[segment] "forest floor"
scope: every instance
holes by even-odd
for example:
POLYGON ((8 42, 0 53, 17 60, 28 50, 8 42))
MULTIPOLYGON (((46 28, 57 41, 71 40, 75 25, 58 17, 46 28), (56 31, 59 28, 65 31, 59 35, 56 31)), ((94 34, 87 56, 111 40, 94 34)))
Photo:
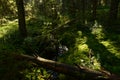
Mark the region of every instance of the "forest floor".
MULTIPOLYGON (((101 24, 94 24, 89 30, 83 29, 82 30, 80 25, 74 26, 67 27, 67 28, 63 30, 65 32, 58 32, 58 38, 62 40, 69 49, 69 51, 65 54, 59 57, 59 62, 62 62, 68 64, 74 65, 74 63, 91 68, 97 70, 103 68, 113 73, 120 75, 120 34, 113 32, 106 32, 101 24)), ((17 60, 14 59, 12 54, 26 54, 24 42, 19 39, 18 32, 17 21, 12 21, 10 22, 0 26, 0 76, 1 80, 30 80, 32 77, 34 80, 36 73, 36 71, 39 72, 39 78, 37 79, 42 80, 44 80, 40 74, 41 74, 40 69, 36 68, 29 64, 25 61, 19 61, 19 59, 17 60)), ((28 23, 27 26, 29 34, 29 37, 33 37, 30 35, 34 35, 35 33, 38 35, 42 33, 40 32, 47 32, 46 29, 40 29, 40 27, 36 25, 33 25, 28 23)), ((47 77, 48 75, 46 71, 44 69, 44 77, 47 77)), ((64 80, 62 78, 62 74, 60 79, 64 80)))

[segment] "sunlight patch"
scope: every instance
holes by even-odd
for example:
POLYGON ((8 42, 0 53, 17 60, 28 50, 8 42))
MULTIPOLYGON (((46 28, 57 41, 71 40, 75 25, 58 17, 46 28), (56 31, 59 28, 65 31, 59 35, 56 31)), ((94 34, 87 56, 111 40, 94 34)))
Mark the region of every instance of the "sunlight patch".
POLYGON ((78 50, 88 52, 89 49, 87 44, 82 44, 84 45, 79 44, 81 45, 78 45, 78 50))
POLYGON ((9 23, 5 25, 0 27, 0 38, 4 37, 6 35, 16 30, 17 29, 17 25, 16 21, 10 21, 9 23))
POLYGON ((106 47, 109 52, 113 53, 116 57, 120 57, 120 53, 118 48, 116 48, 113 44, 113 42, 108 40, 109 41, 102 41, 101 43, 106 47))
POLYGON ((82 32, 80 31, 78 31, 79 38, 78 36, 76 39, 76 46, 80 52, 88 52, 89 49, 87 43, 86 45, 87 39, 87 37, 86 36, 82 36, 82 32))
POLYGON ((102 39, 106 36, 105 35, 103 32, 103 26, 97 23, 97 22, 96 20, 94 24, 91 28, 92 33, 91 31, 91 33, 97 36, 95 37, 98 39, 102 39))
POLYGON ((76 45, 81 44, 85 44, 87 40, 87 37, 86 36, 82 36, 82 31, 78 31, 78 36, 80 36, 76 38, 76 45))

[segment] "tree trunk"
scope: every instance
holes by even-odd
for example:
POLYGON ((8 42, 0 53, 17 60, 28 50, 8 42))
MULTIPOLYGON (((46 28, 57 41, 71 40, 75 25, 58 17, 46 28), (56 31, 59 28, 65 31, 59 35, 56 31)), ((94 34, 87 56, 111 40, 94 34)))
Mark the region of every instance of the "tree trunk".
POLYGON ((97 10, 98 0, 92 0, 92 19, 95 20, 96 20, 97 15, 97 11, 95 10, 97 10))
POLYGON ((120 78, 114 75, 115 76, 110 76, 110 74, 109 74, 104 71, 97 71, 89 69, 90 68, 81 67, 77 65, 78 66, 73 66, 57 62, 51 60, 45 59, 41 57, 37 56, 34 57, 26 55, 14 55, 16 59, 22 60, 33 61, 33 62, 38 64, 38 65, 48 69, 50 69, 57 72, 72 76, 80 80, 89 80, 87 79, 92 80, 120 80, 120 78))
POLYGON ((85 14, 86 16, 85 10, 86 4, 86 0, 81 0, 82 5, 81 3, 82 7, 82 21, 84 25, 85 22, 85 14))
POLYGON ((117 19, 118 13, 118 8, 119 2, 120 0, 111 0, 111 4, 109 14, 109 20, 112 20, 113 21, 117 19))
POLYGON ((27 32, 25 20, 25 12, 24 7, 23 0, 16 0, 16 3, 18 11, 18 17, 19 29, 21 38, 23 38, 23 39, 27 37, 27 32))

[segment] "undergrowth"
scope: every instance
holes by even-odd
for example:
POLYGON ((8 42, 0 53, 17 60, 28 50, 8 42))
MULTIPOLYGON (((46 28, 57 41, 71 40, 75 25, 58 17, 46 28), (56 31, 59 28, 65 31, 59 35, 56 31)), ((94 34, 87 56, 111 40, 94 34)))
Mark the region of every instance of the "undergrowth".
MULTIPOLYGON (((65 45, 69 48, 69 51, 67 52, 63 55, 59 57, 59 62, 61 62, 72 65, 77 64, 79 65, 88 67, 92 69, 98 70, 102 68, 103 67, 108 70, 115 73, 120 74, 120 62, 119 64, 120 56, 120 44, 119 46, 120 40, 120 36, 119 34, 115 34, 109 33, 104 32, 102 25, 95 23, 88 33, 88 30, 86 33, 84 29, 78 29, 75 27, 80 27, 82 26, 78 26, 66 25, 70 27, 68 27, 61 31, 56 32, 56 37, 60 42, 61 43, 65 45)), ((15 61, 13 57, 12 56, 13 52, 15 54, 30 54, 29 48, 24 44, 25 41, 21 41, 21 40, 18 35, 19 34, 18 31, 17 22, 15 21, 11 22, 6 24, 7 25, 0 26, 0 76, 2 80, 7 80, 8 76, 9 78, 10 76, 11 80, 16 80, 19 78, 24 78, 24 80, 36 79, 40 80, 44 80, 44 78, 49 76, 49 74, 47 74, 46 70, 42 68, 34 67, 33 65, 29 65, 27 62, 23 61, 15 61), (43 71, 44 75, 41 75, 41 69, 43 69, 43 71), (37 79, 36 77, 37 74, 37 79)), ((51 30, 49 29, 50 25, 43 25, 43 21, 39 21, 39 23, 33 22, 27 22, 27 27, 29 34, 28 38, 26 38, 26 41, 33 49, 39 53, 39 51, 38 47, 41 48, 41 46, 38 46, 39 42, 40 42, 44 41, 44 37, 48 37, 48 40, 52 34, 48 32, 51 30)), ((63 75, 60 75, 61 79, 63 78, 63 75)))

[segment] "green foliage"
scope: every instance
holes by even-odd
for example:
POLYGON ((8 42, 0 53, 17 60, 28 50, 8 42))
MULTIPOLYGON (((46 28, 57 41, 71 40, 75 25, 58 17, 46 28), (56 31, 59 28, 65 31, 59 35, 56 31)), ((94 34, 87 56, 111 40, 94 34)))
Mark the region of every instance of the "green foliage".
MULTIPOLYGON (((85 29, 80 28, 81 30, 76 29, 76 26, 72 27, 71 26, 73 25, 66 25, 71 27, 60 28, 58 32, 56 31, 57 34, 55 36, 61 44, 62 44, 66 45, 69 49, 69 51, 63 55, 59 57, 59 61, 65 63, 69 64, 74 65, 74 63, 82 66, 86 66, 90 68, 99 70, 101 67, 101 66, 106 68, 111 71, 119 74, 119 63, 118 63, 120 58, 119 51, 119 39, 120 39, 118 34, 105 34, 103 30, 103 27, 96 22, 95 22, 94 26, 90 28, 91 32, 87 31, 88 32, 82 31, 85 29), (113 60, 117 63, 113 66, 112 67, 113 61, 113 60), (117 41, 115 40, 118 39, 117 41)), ((46 43, 48 43, 52 38, 51 30, 52 31, 51 25, 46 25, 48 24, 41 25, 45 22, 37 20, 35 20, 31 21, 30 19, 30 22, 27 23, 27 27, 29 32, 29 37, 28 37, 23 41, 21 41, 18 34, 16 24, 17 26, 16 22, 12 22, 5 25, 0 28, 1 29, 0 34, 1 32, 1 41, 0 48, 1 48, 0 52, 3 53, 8 52, 8 51, 12 53, 14 52, 21 53, 26 53, 30 55, 31 55, 35 52, 32 52, 28 46, 27 47, 26 42, 33 50, 34 51, 38 53, 41 52, 41 48, 47 48, 46 47, 46 43), (42 43, 42 47, 41 46, 42 43)), ((29 63, 26 63, 26 65, 22 67, 26 67, 24 70, 20 71, 20 76, 21 74, 26 79, 30 80, 32 75, 32 79, 42 79, 44 80, 41 74, 40 68, 33 67, 33 65, 29 65, 29 63), (39 77, 34 77, 37 75, 39 75, 39 77), (37 73, 36 71, 37 69, 37 73)), ((48 77, 50 75, 45 71, 47 70, 43 70, 44 72, 44 78, 48 77)), ((3 73, 1 72, 7 71, 2 67, 0 72, 3 73)), ((25 63, 17 63, 15 66, 21 65, 25 63)), ((1 58, 0 59, 3 60, 3 58, 4 54, 1 54, 1 58)), ((16 76, 19 72, 18 72, 13 76, 16 76)), ((62 76, 61 79, 66 77, 62 76)), ((3 64, 0 61, 1 65, 3 64)))
MULTIPOLYGON (((28 37, 23 41, 20 39, 17 25, 17 20, 11 21, 8 20, 12 19, 10 18, 15 19, 16 15, 16 11, 15 2, 12 0, 0 0, 2 2, 0 6, 0 18, 0 23, 3 25, 0 25, 0 66, 0 76, 2 80, 9 80, 5 78, 10 78, 10 80, 16 80, 21 78, 23 80, 44 80, 49 77, 49 75, 45 69, 41 68, 30 63, 19 59, 16 61, 13 57, 14 54, 27 54, 31 55, 34 53, 38 53, 38 55, 45 57, 46 55, 43 56, 45 50, 50 49, 51 49, 51 41, 56 42, 57 40, 59 44, 66 45, 69 49, 69 51, 64 54, 65 55, 60 56, 58 61, 61 62, 72 65, 77 64, 81 66, 89 67, 89 68, 98 70, 102 67, 114 73, 120 74, 120 62, 119 64, 120 58, 120 52, 119 46, 120 48, 120 43, 119 26, 120 22, 118 21, 120 20, 112 22, 110 26, 103 26, 101 25, 104 24, 104 25, 109 24, 107 21, 108 18, 109 6, 107 3, 105 6, 101 5, 98 6, 97 11, 97 17, 95 21, 91 22, 92 18, 91 11, 91 4, 89 1, 85 4, 89 4, 85 6, 85 12, 83 15, 82 6, 78 5, 82 4, 80 0, 79 4, 77 0, 75 1, 77 2, 67 0, 63 0, 63 2, 62 2, 58 0, 24 0, 26 13, 27 23, 28 37), (85 23, 88 27, 84 26, 84 20, 86 20, 85 23), (104 27, 108 27, 106 31, 104 27), (4 8, 6 8, 6 10, 4 13, 4 8), (76 19, 73 22, 72 19, 76 19), (70 23, 66 24, 66 23, 70 21, 70 23), (40 70, 43 70, 43 74, 42 76, 42 71, 40 70), (114 28, 116 31, 113 32, 114 28), (100 23, 98 22, 102 23, 102 24, 98 24, 100 23), (80 24, 82 23, 83 25, 80 24)), ((72 79, 71 77, 69 78, 65 75, 60 74, 60 76, 59 76, 61 80, 65 80, 72 79)))
POLYGON ((71 31, 70 33, 66 32, 62 35, 61 36, 61 41, 60 39, 61 44, 63 44, 69 47, 70 46, 74 45, 75 41, 75 36, 71 31))
POLYGON ((0 0, 0 11, 1 15, 0 13, 0 19, 6 18, 6 19, 15 17, 16 13, 16 8, 14 0, 8 0, 10 1, 4 0, 0 0))

